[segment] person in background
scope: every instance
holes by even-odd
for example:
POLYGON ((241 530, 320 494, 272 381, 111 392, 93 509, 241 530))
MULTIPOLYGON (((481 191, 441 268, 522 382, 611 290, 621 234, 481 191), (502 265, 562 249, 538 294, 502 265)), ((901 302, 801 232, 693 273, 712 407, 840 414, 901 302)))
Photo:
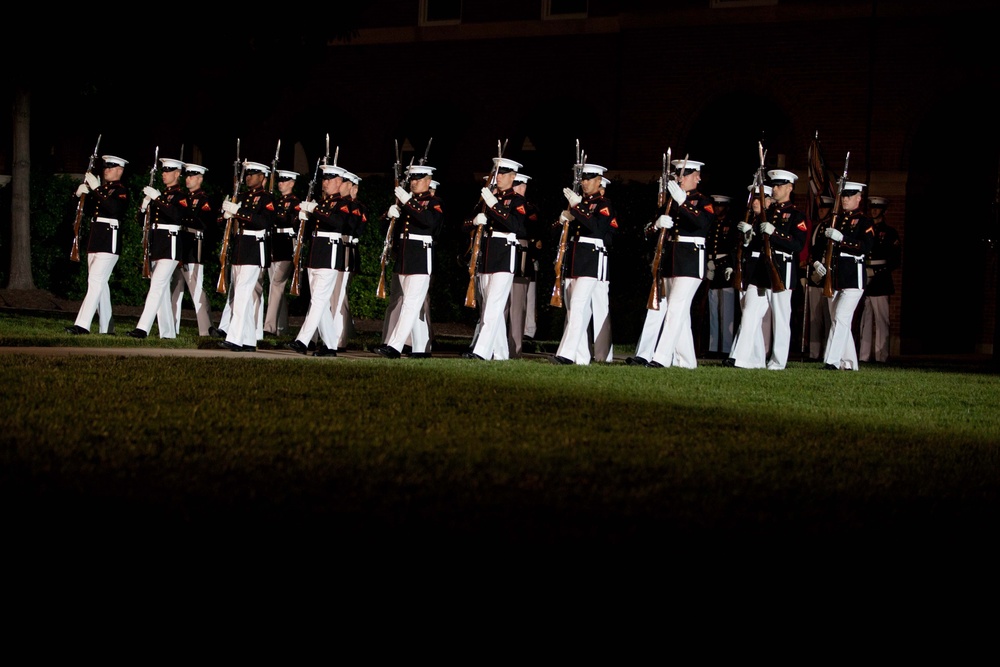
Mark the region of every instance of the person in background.
POLYGON ((237 352, 246 351, 256 351, 257 340, 262 336, 262 298, 261 273, 270 266, 270 252, 268 248, 268 233, 274 226, 276 210, 273 195, 264 185, 271 167, 259 162, 247 162, 244 171, 245 188, 236 201, 224 200, 222 207, 225 215, 231 216, 236 222, 232 259, 232 315, 228 332, 221 346, 237 352))
POLYGON ((74 194, 78 197, 87 195, 84 205, 84 216, 90 223, 87 249, 88 289, 77 315, 74 325, 64 330, 71 335, 89 334, 95 312, 98 316, 100 334, 114 334, 109 283, 110 277, 121 253, 122 244, 119 228, 127 213, 130 199, 129 194, 121 180, 127 161, 117 156, 103 154, 103 183, 93 174, 88 172, 74 194))
POLYGON ((179 182, 184 163, 177 159, 161 158, 161 178, 165 188, 163 192, 150 186, 144 188, 143 212, 148 207, 150 211, 150 226, 148 243, 151 266, 150 283, 144 307, 136 328, 126 334, 132 338, 146 339, 155 318, 161 340, 176 338, 176 325, 171 297, 171 280, 184 254, 183 239, 180 235, 183 219, 183 209, 179 203, 184 195, 179 182))
POLYGON ((612 264, 610 258, 614 235, 618 227, 617 214, 611 202, 606 195, 607 188, 610 184, 610 180, 605 176, 601 177, 600 194, 610 208, 612 220, 604 239, 604 251, 607 266, 603 277, 599 279, 594 291, 591 304, 592 314, 593 359, 602 363, 611 363, 613 359, 613 340, 611 327, 610 306, 610 269, 612 264))
POLYGON ((183 170, 185 181, 185 191, 179 202, 182 211, 181 232, 183 253, 181 262, 175 272, 172 296, 176 326, 180 329, 184 291, 186 285, 194 307, 199 335, 206 338, 210 335, 211 321, 211 307, 203 286, 204 278, 203 256, 205 235, 215 221, 217 208, 210 202, 208 194, 203 188, 204 175, 208 169, 200 165, 185 162, 183 170))
POLYGON ((662 330, 651 359, 646 365, 655 368, 674 366, 693 369, 697 367, 691 320, 691 304, 697 290, 704 278, 707 265, 706 252, 706 238, 715 216, 713 200, 697 190, 704 162, 690 160, 674 160, 672 164, 676 173, 676 179, 668 181, 667 188, 676 205, 670 215, 664 214, 658 218, 656 226, 674 230, 671 243, 663 252, 662 265, 666 284, 663 292, 666 308, 662 330))
MULTIPOLYGON (((859 370, 857 354, 852 329, 853 319, 856 308, 862 297, 866 282, 865 259, 874 242, 874 227, 870 218, 864 215, 860 207, 862 191, 866 184, 858 182, 845 182, 841 195, 841 212, 823 234, 834 243, 833 254, 830 269, 833 273, 834 294, 831 304, 832 325, 827 341, 823 368, 827 370, 859 370)), ((815 269, 825 275, 825 267, 821 262, 815 269)))
POLYGON ((345 234, 345 278, 344 295, 338 311, 334 311, 335 326, 340 332, 337 347, 338 352, 346 351, 348 342, 355 333, 355 327, 349 304, 349 287, 354 275, 360 270, 361 257, 358 245, 368 222, 367 208, 358 200, 357 195, 361 178, 352 172, 346 171, 341 189, 343 199, 350 204, 353 218, 349 233, 345 234))
POLYGON ((723 195, 712 195, 716 216, 711 226, 706 241, 708 257, 706 275, 708 283, 708 319, 709 325, 708 352, 712 355, 727 357, 731 351, 735 333, 736 291, 733 285, 733 276, 737 245, 740 239, 740 235, 735 225, 729 218, 730 197, 723 195))
POLYGON ((263 336, 268 337, 277 337, 287 333, 288 325, 288 294, 287 289, 294 267, 295 244, 298 236, 299 224, 299 207, 300 199, 294 190, 299 173, 287 170, 278 170, 276 176, 276 185, 279 196, 275 204, 275 225, 271 232, 270 246, 271 260, 268 270, 269 289, 263 326, 263 336))
POLYGON ((868 207, 874 230, 874 241, 866 259, 866 271, 867 283, 864 290, 860 329, 861 339, 859 358, 861 362, 873 361, 885 364, 889 355, 890 317, 889 305, 890 297, 895 292, 892 274, 901 264, 901 244, 898 233, 884 220, 889 201, 886 197, 869 196, 868 207))
POLYGON ((819 361, 824 357, 825 346, 831 324, 830 303, 823 295, 824 277, 816 269, 817 264, 821 266, 824 260, 827 241, 825 231, 830 225, 832 218, 833 197, 824 195, 819 198, 817 209, 819 219, 813 222, 810 243, 809 262, 806 269, 807 277, 805 289, 806 306, 808 325, 808 356, 810 361, 819 361))

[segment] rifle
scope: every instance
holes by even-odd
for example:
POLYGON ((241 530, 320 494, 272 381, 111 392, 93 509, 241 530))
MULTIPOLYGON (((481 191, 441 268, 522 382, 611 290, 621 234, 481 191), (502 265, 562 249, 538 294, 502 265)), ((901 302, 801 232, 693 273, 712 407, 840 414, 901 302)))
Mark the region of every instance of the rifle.
MULTIPOLYGON (((217 293, 225 294, 227 290, 226 276, 230 239, 232 231, 234 218, 231 215, 227 220, 220 255, 220 273, 217 285, 217 293)), ((234 187, 232 196, 229 201, 237 202, 240 186, 243 179, 243 175, 246 165, 245 160, 241 163, 239 157, 239 150, 240 144, 238 138, 237 143, 237 156, 234 162, 234 187)))
MULTIPOLYGON (((824 267, 826 270, 824 277, 823 296, 829 298, 833 297, 834 293, 832 285, 832 272, 831 267, 834 243, 832 239, 828 238, 824 259, 824 267)), ((836 229, 837 219, 840 207, 842 194, 847 177, 850 152, 846 152, 845 163, 843 174, 838 184, 838 191, 834 200, 834 204, 830 224, 832 228, 836 229)))
POLYGON ((268 187, 268 192, 273 194, 275 185, 277 165, 278 164, 281 142, 279 138, 277 144, 277 148, 273 159, 271 165, 270 175, 268 187))
MULTIPOLYGON (((772 293, 779 293, 785 291, 785 285, 774 263, 769 234, 762 234, 763 238, 763 253, 766 259, 769 272, 772 293)), ((765 153, 761 142, 758 142, 759 149, 760 163, 757 177, 759 208, 758 218, 760 223, 767 222, 766 210, 764 204, 763 179, 765 153)))
MULTIPOLYGON (((74 237, 72 244, 70 259, 76 262, 80 262, 79 245, 80 233, 86 195, 86 192, 79 197, 73 228, 74 237)), ((102 136, 99 134, 93 153, 90 157, 85 175, 84 182, 86 182, 86 175, 92 172, 97 155, 99 144, 102 136)))
MULTIPOLYGON (((569 221, 563 217, 554 268, 555 272, 553 290, 550 299, 550 305, 559 308, 563 307, 563 267, 568 238, 569 221)), ((578 195, 581 189, 583 166, 586 160, 585 153, 581 153, 579 138, 576 142, 576 161, 573 168, 573 176, 572 189, 578 195)))
MULTIPOLYGON (((386 298, 386 265, 392 249, 392 243, 394 230, 395 218, 390 217, 384 242, 382 253, 380 259, 380 276, 377 288, 376 297, 380 299, 386 298)), ((394 181, 394 190, 400 186, 401 172, 401 160, 399 151, 398 140, 395 140, 395 161, 393 165, 394 181)), ((423 164, 427 157, 425 151, 425 156, 419 164, 423 164)), ((395 203, 398 208, 399 201, 397 197, 395 203)), ((427 148, 429 150, 430 142, 429 140, 427 148)))
MULTIPOLYGON (((425 165, 429 155, 429 149, 433 139, 434 138, 430 137, 425 148, 425 152, 423 157, 419 161, 418 165, 425 165)), ((397 161, 398 163, 398 156, 397 161)))
MULTIPOLYGON (((737 244, 735 263, 732 285, 737 291, 742 291, 743 250, 744 246, 743 235, 737 244)), ((754 194, 753 188, 750 187, 744 220, 744 224, 748 224, 752 210, 752 202, 754 194)))
MULTIPOLYGON (((151 278, 151 271, 149 253, 149 240, 151 211, 148 204, 143 211, 144 215, 143 228, 142 250, 143 254, 143 268, 142 277, 147 279, 151 278)), ((155 181, 155 175, 157 170, 158 154, 158 145, 154 153, 154 160, 150 172, 148 187, 152 187, 155 181)))
MULTIPOLYGON (((300 290, 301 256, 301 252, 307 220, 301 219, 298 231, 295 252, 293 259, 294 270, 290 290, 290 296, 299 296, 300 290)), ((321 164, 325 158, 318 158, 313 178, 308 188, 306 201, 313 201, 313 195, 318 178, 321 164)))
MULTIPOLYGON (((468 270, 470 276, 464 306, 472 308, 476 308, 475 280, 483 230, 483 226, 477 226, 473 241, 469 266, 468 270)), ((489 183, 490 188, 496 185, 498 170, 506 145, 506 140, 502 145, 498 139, 498 159, 494 162, 489 183)), ((480 196, 480 212, 485 212, 486 205, 480 196)))
MULTIPOLYGON (((647 301, 647 310, 659 310, 659 301, 661 300, 660 289, 661 284, 660 267, 667 228, 661 228, 658 235, 657 242, 651 267, 652 279, 651 289, 647 301)), ((670 162, 671 149, 669 147, 667 153, 664 154, 660 188, 658 194, 658 206, 664 206, 664 215, 668 214, 674 200, 669 194, 667 187, 667 166, 670 162)), ((681 169, 678 173, 683 174, 689 156, 686 155, 681 169)))

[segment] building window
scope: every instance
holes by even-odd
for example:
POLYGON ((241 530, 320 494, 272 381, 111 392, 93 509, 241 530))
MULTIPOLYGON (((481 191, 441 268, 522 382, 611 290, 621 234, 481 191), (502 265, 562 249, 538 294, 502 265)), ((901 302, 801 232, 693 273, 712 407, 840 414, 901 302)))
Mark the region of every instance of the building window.
POLYGON ((421 26, 430 25, 444 25, 457 24, 461 23, 462 11, 462 0, 420 0, 420 19, 419 23, 421 26))
POLYGON ((543 0, 543 8, 542 19, 550 19, 585 18, 588 16, 588 0, 543 0))
POLYGON ((778 0, 709 0, 709 5, 711 9, 721 9, 741 7, 764 6, 778 4, 778 0))

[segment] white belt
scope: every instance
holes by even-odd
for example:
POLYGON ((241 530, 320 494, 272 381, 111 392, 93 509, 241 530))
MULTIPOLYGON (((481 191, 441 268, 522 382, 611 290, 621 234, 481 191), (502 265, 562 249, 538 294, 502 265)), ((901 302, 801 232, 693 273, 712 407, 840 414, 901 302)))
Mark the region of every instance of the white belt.
POLYGON ((693 236, 678 236, 676 241, 683 243, 687 243, 700 244, 703 246, 705 242, 705 237, 693 236))
POLYGON ((292 227, 286 227, 284 228, 277 228, 274 230, 276 234, 277 233, 292 235, 296 235, 296 229, 292 227))
POLYGON ((194 235, 198 238, 203 238, 203 230, 185 227, 182 227, 183 230, 189 233, 194 235))
POLYGON ((877 260, 872 260, 868 262, 868 266, 878 266, 885 265, 887 264, 887 260, 881 259, 875 259, 877 260))
POLYGON ((864 256, 862 255, 852 255, 847 253, 841 252, 841 256, 851 258, 859 261, 863 260, 864 256))
POLYGON ((268 230, 241 230, 240 233, 242 235, 255 237, 261 239, 266 236, 268 230))
POLYGON ((754 258, 759 258, 761 254, 759 251, 754 251, 752 252, 751 253, 751 257, 754 258))
POLYGON ((501 238, 506 240, 509 242, 517 242, 517 238, 516 233, 504 233, 496 231, 492 231, 490 234, 491 238, 501 238))
POLYGON ((776 250, 772 252, 779 255, 783 257, 786 261, 791 259, 793 256, 792 254, 777 250, 776 250))
POLYGON ((720 259, 728 257, 728 253, 720 253, 722 254, 717 254, 712 257, 712 259, 720 259))
POLYGON ((96 220, 98 222, 107 224, 116 230, 119 226, 119 222, 117 219, 101 217, 97 217, 96 220))
POLYGON ((604 244, 603 240, 599 238, 581 236, 577 238, 577 242, 587 243, 595 245, 596 247, 603 248, 604 244))
POLYGON ((320 231, 316 230, 318 231, 314 231, 314 237, 318 237, 327 238, 336 243, 340 243, 343 237, 343 234, 339 233, 320 231))
POLYGON ((521 246, 526 248, 528 245, 528 240, 526 239, 518 239, 518 244, 521 246))
POLYGON ((164 224, 160 223, 153 224, 153 228, 159 230, 163 230, 175 233, 181 230, 181 225, 164 224))
POLYGON ((409 240, 421 242, 426 243, 433 243, 433 237, 429 235, 411 234, 407 234, 406 238, 409 240))

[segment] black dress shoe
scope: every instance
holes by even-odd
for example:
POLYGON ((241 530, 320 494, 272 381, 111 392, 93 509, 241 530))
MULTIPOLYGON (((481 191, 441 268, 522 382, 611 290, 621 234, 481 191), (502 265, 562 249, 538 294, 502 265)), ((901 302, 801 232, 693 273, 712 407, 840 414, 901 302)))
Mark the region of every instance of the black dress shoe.
POLYGON ((305 355, 308 351, 307 346, 296 339, 291 342, 284 345, 286 349, 293 351, 299 354, 305 355))
POLYGON ((648 363, 646 359, 636 356, 631 357, 627 357, 625 361, 627 365, 631 365, 644 366, 648 363))
POLYGON ((242 346, 241 347, 241 351, 246 352, 254 352, 258 351, 256 346, 248 345, 244 345, 242 346))
POLYGON ((551 359, 553 363, 560 365, 573 365, 574 361, 564 357, 558 355, 554 355, 551 359))
POLYGON ((654 361, 650 361, 645 364, 645 367, 652 368, 664 368, 664 366, 658 362, 654 361))
POLYGON ((827 363, 826 362, 823 366, 824 371, 825 370, 833 370, 835 371, 839 370, 839 367, 835 365, 827 363))
POLYGON ((466 351, 461 354, 461 358, 465 359, 476 360, 484 360, 484 358, 477 354, 471 351, 466 351))
POLYGON ((314 353, 314 357, 337 357, 337 351, 333 349, 329 348, 324 345, 319 345, 314 353))
POLYGON ((398 359, 401 353, 394 348, 387 344, 383 344, 373 348, 373 351, 377 354, 386 358, 393 359, 398 359))
POLYGON ((736 363, 735 359, 731 357, 727 357, 727 358, 722 360, 721 365, 724 367, 735 367, 736 363))
POLYGON ((129 331, 126 335, 133 338, 141 339, 145 339, 148 335, 146 331, 136 328, 131 331, 129 331))
POLYGON ((408 356, 409 358, 414 359, 431 358, 432 354, 428 352, 426 353, 410 353, 408 356))
POLYGON ((336 351, 339 353, 346 352, 348 348, 344 347, 338 347, 336 351))
POLYGON ((243 346, 225 341, 223 340, 218 343, 218 347, 221 349, 226 349, 232 351, 236 351, 240 352, 243 351, 243 346))
POLYGON ((89 330, 84 328, 77 325, 73 325, 73 326, 65 328, 65 332, 72 335, 83 335, 92 333, 89 330))

